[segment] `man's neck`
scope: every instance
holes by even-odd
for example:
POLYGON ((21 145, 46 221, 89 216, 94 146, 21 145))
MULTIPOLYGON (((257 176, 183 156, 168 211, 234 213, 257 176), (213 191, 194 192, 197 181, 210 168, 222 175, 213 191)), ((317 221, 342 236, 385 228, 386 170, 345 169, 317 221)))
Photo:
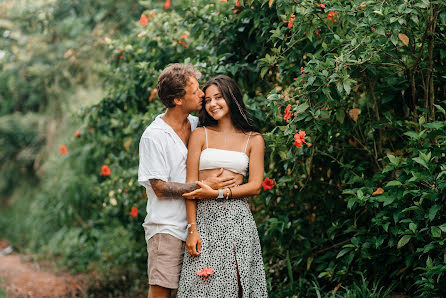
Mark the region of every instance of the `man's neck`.
POLYGON ((175 130, 181 129, 185 126, 189 124, 187 118, 189 115, 189 113, 186 113, 176 107, 172 108, 168 108, 162 119, 175 130))

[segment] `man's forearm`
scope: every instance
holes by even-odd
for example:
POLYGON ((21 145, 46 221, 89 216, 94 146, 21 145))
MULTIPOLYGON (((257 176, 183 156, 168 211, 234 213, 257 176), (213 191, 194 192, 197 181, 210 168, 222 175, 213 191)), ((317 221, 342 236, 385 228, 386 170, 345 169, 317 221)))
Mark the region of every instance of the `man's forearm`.
POLYGON ((185 183, 167 182, 157 179, 149 179, 150 183, 154 191, 158 198, 162 199, 183 198, 182 194, 192 191, 199 188, 198 184, 192 183, 185 183))

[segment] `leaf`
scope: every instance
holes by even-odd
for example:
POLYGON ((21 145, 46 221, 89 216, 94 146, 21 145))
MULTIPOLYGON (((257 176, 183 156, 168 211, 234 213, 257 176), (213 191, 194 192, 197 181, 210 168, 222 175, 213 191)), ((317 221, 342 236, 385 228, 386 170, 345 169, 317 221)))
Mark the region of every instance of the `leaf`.
POLYGON ((392 203, 393 203, 396 198, 394 197, 386 197, 381 201, 383 202, 383 206, 386 206, 392 203))
POLYGON ((384 191, 380 186, 376 191, 372 193, 372 196, 380 195, 384 193, 384 191))
POLYGON ((391 154, 387 154, 387 156, 392 165, 398 166, 400 162, 401 158, 399 157, 397 157, 391 154))
POLYGON ((341 109, 337 109, 336 114, 336 118, 340 123, 344 123, 345 114, 343 110, 341 109))
POLYGON ((359 114, 361 113, 361 110, 357 108, 353 108, 355 109, 350 109, 349 111, 349 115, 352 120, 356 122, 357 122, 359 114))
POLYGON ((435 238, 440 238, 441 236, 441 232, 440 228, 436 227, 437 226, 432 226, 431 229, 432 236, 435 238))
POLYGON ((399 249, 404 246, 410 241, 411 237, 410 235, 405 235, 398 241, 397 248, 399 249))
POLYGON ((352 250, 352 248, 345 248, 341 250, 336 257, 336 259, 337 259, 343 256, 352 250))
POLYGON ((408 46, 409 42, 409 37, 406 35, 402 33, 399 33, 398 36, 398 38, 402 41, 405 46, 408 46))
POLYGON ((431 258, 430 257, 429 255, 427 260, 426 263, 426 264, 428 268, 432 268, 433 267, 433 263, 431 258))
POLYGON ((295 110, 296 113, 299 114, 303 112, 309 108, 309 105, 307 103, 303 103, 298 106, 297 107, 295 110))
POLYGON ((343 86, 345 91, 346 91, 347 94, 350 94, 351 88, 350 84, 347 82, 343 82, 343 86))
POLYGON ((132 138, 128 138, 124 143, 123 145, 126 151, 129 151, 129 148, 131 144, 132 140, 132 138))
POLYGON ((412 158, 413 160, 427 169, 429 169, 428 165, 427 165, 426 161, 419 157, 415 157, 417 158, 412 158))
POLYGON ((442 128, 446 125, 445 122, 437 121, 433 122, 424 124, 424 127, 428 128, 437 129, 437 130, 442 128))
POLYGON ((443 224, 440 226, 439 227, 441 231, 446 233, 446 223, 444 224, 443 224))
POLYGON ((289 255, 289 251, 287 251, 287 255, 286 258, 287 262, 287 266, 288 274, 291 285, 293 285, 294 281, 293 278, 292 267, 289 255))
POLYGON ((313 259, 314 259, 313 256, 311 256, 307 258, 307 267, 306 265, 307 271, 310 269, 313 259))
POLYGON ((389 182, 386 184, 387 187, 392 186, 400 186, 403 184, 399 181, 397 180, 393 180, 389 182))
POLYGON ((439 105, 435 104, 434 105, 439 111, 445 115, 446 115, 446 111, 439 105))
POLYGON ((435 217, 437 213, 440 209, 441 208, 440 205, 434 205, 429 209, 428 216, 429 220, 431 220, 432 221, 435 217))
POLYGON ((404 135, 406 135, 413 139, 417 139, 416 140, 420 138, 420 134, 414 131, 407 131, 409 132, 405 132, 404 135))
POLYGON ((412 223, 409 224, 409 228, 414 234, 416 232, 417 226, 416 224, 412 223))

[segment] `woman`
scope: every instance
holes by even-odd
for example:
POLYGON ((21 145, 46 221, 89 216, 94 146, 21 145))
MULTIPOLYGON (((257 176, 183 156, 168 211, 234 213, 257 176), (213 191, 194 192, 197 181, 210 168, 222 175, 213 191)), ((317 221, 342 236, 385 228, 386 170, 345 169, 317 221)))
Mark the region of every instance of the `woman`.
POLYGON ((194 130, 189 141, 187 164, 187 183, 205 179, 223 168, 223 175, 235 176, 237 185, 217 191, 200 182, 196 182, 201 188, 182 196, 195 200, 186 200, 186 206, 189 231, 177 297, 267 297, 266 283, 258 232, 247 202, 247 196, 259 194, 264 173, 264 140, 258 129, 254 127, 252 120, 248 118, 240 90, 235 82, 227 76, 220 75, 207 82, 203 88, 205 95, 203 106, 199 116, 201 127, 194 130), (249 170, 249 178, 247 183, 243 184, 244 179, 249 170))

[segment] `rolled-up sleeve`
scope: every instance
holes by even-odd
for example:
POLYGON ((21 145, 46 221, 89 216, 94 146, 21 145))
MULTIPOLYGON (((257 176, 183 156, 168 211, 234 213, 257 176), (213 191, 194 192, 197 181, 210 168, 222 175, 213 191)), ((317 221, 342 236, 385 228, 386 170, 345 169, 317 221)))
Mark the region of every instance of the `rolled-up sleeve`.
POLYGON ((140 141, 139 146, 139 159, 138 178, 138 182, 145 187, 149 186, 148 182, 150 178, 151 179, 159 179, 167 182, 169 176, 168 169, 169 169, 166 158, 166 153, 159 139, 158 140, 156 135, 150 135, 148 136, 143 136, 140 141))

